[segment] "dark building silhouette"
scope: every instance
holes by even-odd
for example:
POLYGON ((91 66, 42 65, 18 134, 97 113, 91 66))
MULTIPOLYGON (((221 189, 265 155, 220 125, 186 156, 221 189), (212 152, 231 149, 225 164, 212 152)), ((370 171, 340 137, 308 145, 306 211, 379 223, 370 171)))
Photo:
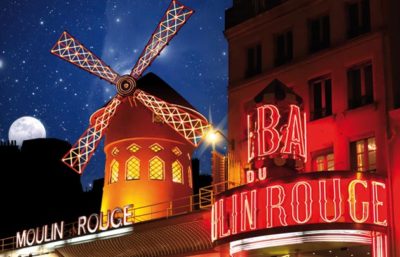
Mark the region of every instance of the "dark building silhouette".
POLYGON ((0 194, 2 198, 2 205, 7 207, 1 210, 0 227, 0 237, 14 236, 16 231, 44 225, 63 220, 67 223, 74 221, 79 216, 99 211, 101 199, 101 181, 96 181, 92 191, 87 192, 83 192, 80 182, 80 176, 65 165, 61 161, 62 156, 69 150, 71 146, 68 142, 56 139, 36 139, 25 141, 20 149, 14 142, 4 142, 0 144, 0 161, 2 164, 2 169, 0 183, 0 194))

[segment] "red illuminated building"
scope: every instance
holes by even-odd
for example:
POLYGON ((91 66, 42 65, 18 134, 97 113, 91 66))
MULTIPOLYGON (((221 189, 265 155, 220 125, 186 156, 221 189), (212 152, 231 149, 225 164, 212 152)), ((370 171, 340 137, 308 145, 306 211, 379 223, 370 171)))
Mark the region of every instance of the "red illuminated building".
MULTIPOLYGON (((400 3, 396 0, 234 0, 232 8, 227 10, 225 35, 229 44, 228 127, 228 152, 225 156, 213 151, 213 184, 192 194, 190 155, 196 144, 190 144, 184 127, 173 128, 173 123, 158 105, 179 106, 181 113, 189 112, 201 120, 197 138, 207 126, 205 119, 195 112, 193 107, 167 85, 155 89, 152 84, 164 84, 156 75, 150 74, 136 81, 141 91, 135 96, 139 103, 131 102, 129 97, 123 99, 105 135, 105 151, 107 155, 101 212, 81 217, 71 225, 60 222, 16 232, 16 236, 0 240, 1 256, 95 256, 181 256, 204 257, 309 257, 313 256, 358 257, 362 256, 385 257, 400 257, 400 207, 396 189, 400 187, 400 78, 397 70, 400 60, 399 10, 400 3), (167 103, 158 99, 163 94, 167 103)), ((92 125, 108 113, 101 109, 92 116, 92 125)))

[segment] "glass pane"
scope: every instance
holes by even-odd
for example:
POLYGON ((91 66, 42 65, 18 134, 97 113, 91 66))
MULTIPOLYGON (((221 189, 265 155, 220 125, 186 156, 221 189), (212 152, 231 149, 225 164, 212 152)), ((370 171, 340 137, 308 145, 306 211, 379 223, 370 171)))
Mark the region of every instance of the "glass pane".
POLYGON ((364 155, 362 152, 361 154, 357 154, 357 171, 364 171, 365 169, 365 164, 364 155))
POLYGON ((358 141, 356 143, 356 153, 359 154, 364 152, 364 141, 362 140, 358 141))
POLYGON ((317 171, 321 171, 325 170, 325 158, 324 156, 320 156, 316 158, 316 167, 317 171))
POLYGON ((374 151, 372 152, 368 152, 368 160, 369 170, 375 170, 376 168, 376 152, 374 151))
POLYGON ((368 151, 374 151, 376 150, 376 146, 375 139, 373 136, 372 138, 368 138, 368 151))
POLYGON ((334 170, 334 154, 332 153, 330 154, 328 154, 327 157, 327 170, 330 171, 334 170))

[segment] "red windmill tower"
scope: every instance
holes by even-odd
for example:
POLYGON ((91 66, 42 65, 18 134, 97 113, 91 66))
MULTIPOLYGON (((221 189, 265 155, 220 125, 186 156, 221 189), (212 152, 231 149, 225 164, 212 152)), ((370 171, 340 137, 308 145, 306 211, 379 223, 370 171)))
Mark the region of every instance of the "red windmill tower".
POLYGON ((64 32, 51 50, 51 53, 103 79, 116 86, 117 94, 105 106, 94 113, 90 120, 90 125, 61 161, 81 175, 103 136, 106 135, 104 150, 106 154, 105 181, 103 192, 102 212, 132 203, 137 207, 170 200, 192 194, 192 180, 190 166, 190 156, 209 126, 207 120, 177 93, 164 82, 152 73, 141 78, 142 74, 190 17, 193 11, 175 0, 172 0, 168 8, 137 61, 130 74, 121 76, 112 69, 69 34, 64 32), (169 102, 160 99, 165 97, 169 102))

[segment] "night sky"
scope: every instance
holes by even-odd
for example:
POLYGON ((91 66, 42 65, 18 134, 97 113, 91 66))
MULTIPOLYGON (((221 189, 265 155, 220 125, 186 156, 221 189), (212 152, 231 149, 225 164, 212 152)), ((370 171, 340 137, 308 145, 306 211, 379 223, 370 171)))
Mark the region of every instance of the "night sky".
MULTIPOLYGON (((115 88, 108 83, 50 54, 50 49, 65 29, 120 74, 125 74, 130 71, 169 4, 171 0, 123 0, 119 1, 85 0, 57 1, 51 0, 31 1, 14 1, 2 0, 0 6, 0 140, 8 140, 8 130, 13 121, 22 116, 35 116, 45 125, 47 137, 68 140, 72 145, 87 128, 90 115, 99 108, 116 93, 115 88)), ((222 130, 226 129, 227 82, 227 44, 223 34, 224 26, 224 11, 232 5, 231 0, 181 0, 182 3, 195 10, 195 13, 151 66, 145 72, 154 72, 174 88, 206 117, 212 116, 212 122, 222 130)), ((87 188, 93 179, 102 177, 104 172, 104 159, 103 146, 101 143, 82 177, 82 185, 87 188)), ((202 145, 195 154, 201 161, 201 172, 210 174, 210 146, 202 145)))

